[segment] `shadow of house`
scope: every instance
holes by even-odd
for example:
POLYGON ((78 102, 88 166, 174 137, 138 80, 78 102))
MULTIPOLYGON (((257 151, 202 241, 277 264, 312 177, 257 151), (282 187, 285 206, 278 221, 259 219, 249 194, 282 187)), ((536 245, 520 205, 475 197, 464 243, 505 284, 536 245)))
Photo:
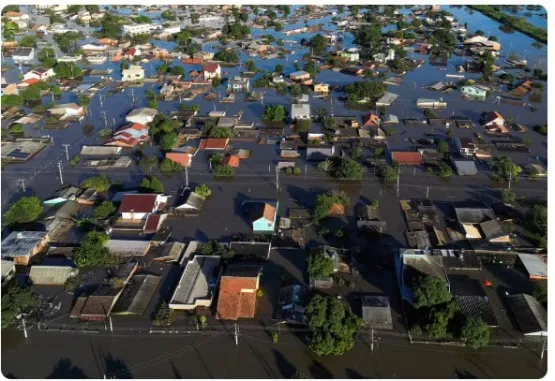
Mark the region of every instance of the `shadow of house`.
POLYGON ((311 374, 313 378, 318 379, 316 378, 323 379, 333 379, 334 377, 332 373, 321 363, 317 361, 314 361, 312 365, 309 368, 310 374, 311 374))
POLYGON ((70 359, 66 358, 64 359, 60 359, 55 365, 53 370, 50 375, 45 378, 52 379, 84 379, 88 378, 84 372, 82 368, 75 366, 70 359))
POLYGON ((172 370, 175 379, 181 379, 183 378, 176 367, 173 361, 171 360, 170 359, 170 363, 172 370))
POLYGON ((346 369, 345 370, 345 378, 350 379, 363 379, 367 377, 365 377, 357 371, 353 369, 349 368, 348 368, 346 369))

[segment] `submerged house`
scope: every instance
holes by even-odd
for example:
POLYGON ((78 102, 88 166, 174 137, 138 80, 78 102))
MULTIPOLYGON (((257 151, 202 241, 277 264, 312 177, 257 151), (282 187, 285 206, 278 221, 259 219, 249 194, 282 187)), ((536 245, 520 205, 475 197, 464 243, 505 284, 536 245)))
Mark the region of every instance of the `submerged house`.
POLYGON ((269 233, 274 233, 276 225, 277 215, 277 211, 279 204, 279 202, 274 203, 265 203, 258 206, 254 208, 251 212, 252 227, 254 232, 269 233))

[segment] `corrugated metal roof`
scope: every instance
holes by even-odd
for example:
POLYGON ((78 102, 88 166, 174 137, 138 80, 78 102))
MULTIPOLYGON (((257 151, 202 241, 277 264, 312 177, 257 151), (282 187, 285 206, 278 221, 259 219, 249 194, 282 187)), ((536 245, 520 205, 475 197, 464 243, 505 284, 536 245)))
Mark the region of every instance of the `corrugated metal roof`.
POLYGON ((29 276, 33 283, 39 285, 63 285, 69 277, 74 276, 78 274, 79 270, 70 266, 32 266, 30 271, 29 276))
POLYGON ((392 330, 392 318, 389 300, 387 296, 378 296, 364 295, 361 297, 362 305, 362 314, 363 320, 367 328, 373 329, 388 330, 392 330))
POLYGON ((547 335, 547 312, 537 300, 531 296, 526 294, 516 294, 507 296, 507 299, 510 307, 520 328, 524 334, 543 334, 547 335))
POLYGON ((2 252, 1 254, 2 258, 7 258, 30 255, 35 246, 41 242, 47 235, 47 232, 33 231, 15 231, 3 240, 1 246, 2 252))
POLYGON ((547 279, 547 273, 548 269, 547 267, 547 263, 542 260, 538 255, 532 254, 528 254, 518 253, 518 256, 521 261, 526 269, 528 273, 530 278, 541 279, 547 279))
POLYGON ((216 256, 196 255, 193 260, 189 261, 177 286, 170 302, 170 306, 173 304, 191 305, 191 307, 195 305, 198 299, 212 300, 213 290, 217 276, 214 276, 214 270, 220 265, 221 256, 216 256))

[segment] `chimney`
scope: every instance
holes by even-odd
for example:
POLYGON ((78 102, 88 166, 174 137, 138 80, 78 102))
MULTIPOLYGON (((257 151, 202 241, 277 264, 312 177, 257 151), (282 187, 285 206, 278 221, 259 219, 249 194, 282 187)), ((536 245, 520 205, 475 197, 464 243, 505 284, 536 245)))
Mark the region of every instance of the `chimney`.
POLYGON ((23 237, 23 232, 18 232, 16 233, 17 239, 22 239, 23 237))

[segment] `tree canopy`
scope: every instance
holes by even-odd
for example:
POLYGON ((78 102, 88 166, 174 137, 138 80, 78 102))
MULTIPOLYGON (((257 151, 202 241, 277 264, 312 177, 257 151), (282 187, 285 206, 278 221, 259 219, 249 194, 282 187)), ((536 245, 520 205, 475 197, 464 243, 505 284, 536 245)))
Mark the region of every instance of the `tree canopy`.
POLYGON ((484 347, 489 343, 490 335, 490 330, 488 326, 480 317, 476 316, 470 316, 466 321, 462 328, 461 333, 461 338, 466 344, 468 346, 474 349, 478 349, 484 347))
POLYGON ((54 71, 58 79, 69 79, 82 76, 82 69, 75 65, 75 63, 69 62, 58 62, 54 67, 54 71))
POLYGON ((108 249, 104 246, 109 238, 105 233, 96 231, 89 231, 81 241, 79 247, 75 249, 73 259, 76 266, 80 268, 99 267, 106 267, 114 264, 117 262, 117 258, 110 253, 108 249))
POLYGON ((214 56, 214 60, 226 62, 236 63, 239 62, 239 58, 233 49, 221 49, 221 50, 217 52, 214 56))
POLYGON ((337 204, 341 205, 345 207, 349 205, 349 199, 345 192, 331 192, 330 193, 318 195, 316 198, 316 202, 314 210, 314 214, 313 218, 316 223, 326 217, 334 205, 337 204))
POLYGON ((264 120, 273 121, 280 121, 284 120, 286 115, 286 111, 283 105, 269 105, 271 106, 266 106, 266 107, 262 115, 262 119, 264 120))
POLYGON ((347 310, 343 304, 337 299, 328 296, 314 295, 305 309, 305 319, 310 330, 309 339, 309 348, 317 355, 340 355, 353 348, 355 335, 360 331, 363 325, 362 321, 358 316, 347 310))
POLYGON ((328 256, 322 254, 317 251, 312 251, 308 258, 308 273, 310 278, 321 278, 330 276, 334 272, 333 263, 332 259, 328 256))
POLYGON ((500 178, 513 181, 518 181, 518 176, 522 171, 521 167, 513 163, 512 159, 506 155, 500 155, 493 158, 493 167, 495 171, 495 175, 500 178))
POLYGON ((38 220, 43 211, 43 207, 39 198, 32 196, 34 197, 24 197, 20 199, 11 205, 4 215, 4 225, 10 225, 28 223, 38 220))
POLYGON ((432 306, 450 301, 453 298, 448 289, 446 282, 438 277, 426 275, 418 278, 413 289, 414 293, 414 305, 418 308, 426 306, 432 306))
POLYGON ((146 176, 148 177, 144 177, 140 184, 139 188, 140 192, 145 193, 164 193, 164 187, 163 185, 157 177, 153 176, 146 176))
POLYGON ((2 328, 7 328, 13 325, 18 321, 17 316, 20 314, 28 314, 39 305, 39 300, 35 292, 34 288, 30 287, 22 288, 17 286, 13 286, 6 291, 2 290, 1 305, 1 312, 2 328))
POLYGON ((373 100, 382 97, 386 89, 386 85, 382 83, 374 81, 361 81, 359 82, 355 82, 345 86, 345 92, 348 96, 348 102, 352 103, 367 99, 373 100))
POLYGON ((108 201, 103 201, 101 204, 94 209, 94 217, 98 219, 104 219, 110 216, 117 211, 115 206, 112 202, 108 201))
POLYGON ((84 180, 81 184, 81 187, 86 188, 90 188, 94 189, 99 192, 103 192, 107 191, 110 187, 110 182, 108 178, 104 175, 100 175, 98 176, 92 177, 84 180))

